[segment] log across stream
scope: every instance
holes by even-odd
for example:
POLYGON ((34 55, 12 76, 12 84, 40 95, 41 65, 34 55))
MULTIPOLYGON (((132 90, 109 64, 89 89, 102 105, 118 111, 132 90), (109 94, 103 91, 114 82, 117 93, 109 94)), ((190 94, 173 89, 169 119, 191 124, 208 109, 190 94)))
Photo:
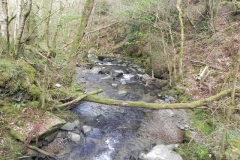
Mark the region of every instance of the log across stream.
MULTIPOLYGON (((159 84, 154 82, 146 85, 150 78, 142 73, 143 69, 129 62, 117 61, 113 61, 109 59, 104 59, 101 61, 95 59, 96 63, 93 67, 89 69, 81 67, 76 68, 76 82, 83 86, 87 94, 81 95, 76 99, 66 105, 80 101, 78 106, 71 110, 79 116, 80 122, 73 130, 61 131, 63 136, 73 135, 77 134, 81 137, 80 141, 75 142, 71 140, 64 142, 64 150, 57 154, 58 159, 63 159, 76 160, 74 159, 113 160, 146 159, 147 153, 153 149, 160 146, 165 146, 161 151, 165 153, 172 153, 172 155, 163 155, 178 159, 181 159, 180 155, 172 151, 169 151, 169 147, 164 145, 181 143, 183 139, 183 135, 185 130, 189 129, 188 122, 188 118, 185 112, 182 108, 194 108, 230 92, 223 93, 202 101, 199 101, 186 104, 182 103, 177 103, 177 96, 173 95, 161 95, 162 91, 169 89, 166 83, 159 84), (97 93, 99 95, 91 95, 97 93)), ((64 104, 58 107, 66 107, 64 104)))

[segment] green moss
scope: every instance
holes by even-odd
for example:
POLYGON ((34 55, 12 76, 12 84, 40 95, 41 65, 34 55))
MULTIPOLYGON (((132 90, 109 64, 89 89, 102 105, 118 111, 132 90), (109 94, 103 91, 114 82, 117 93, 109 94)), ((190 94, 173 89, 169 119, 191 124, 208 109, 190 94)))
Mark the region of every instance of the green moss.
POLYGON ((4 87, 10 78, 10 75, 6 72, 2 72, 0 78, 0 87, 4 87))
POLYGON ((33 84, 35 80, 35 73, 36 75, 35 71, 36 72, 34 68, 32 66, 28 65, 24 65, 23 67, 22 65, 22 71, 23 69, 24 73, 26 73, 28 78, 29 78, 31 84, 33 84))
POLYGON ((31 101, 28 105, 28 107, 33 108, 38 108, 40 106, 40 102, 36 101, 31 101))
POLYGON ((190 160, 209 160, 213 159, 213 157, 209 157, 210 151, 211 150, 207 147, 203 145, 199 145, 194 142, 190 142, 192 143, 186 143, 180 144, 180 145, 176 150, 182 157, 183 159, 190 160))
POLYGON ((165 91, 160 94, 165 95, 177 96, 178 97, 178 101, 182 103, 186 102, 190 102, 191 100, 190 96, 186 94, 184 90, 175 88, 172 88, 172 89, 165 91))
POLYGON ((39 100, 41 95, 41 89, 38 87, 34 85, 31 85, 31 86, 28 93, 30 97, 34 100, 39 100))
POLYGON ((23 143, 19 142, 13 138, 11 137, 9 133, 4 133, 4 139, 2 142, 1 140, 2 144, 1 146, 0 144, 0 151, 2 151, 6 153, 8 153, 4 156, 0 156, 0 160, 11 160, 18 159, 18 157, 20 157, 26 153, 23 152, 25 152, 24 150, 23 143))
POLYGON ((78 92, 79 91, 83 92, 83 88, 81 86, 76 83, 72 83, 70 87, 70 90, 76 92, 77 91, 78 92))
POLYGON ((192 118, 193 123, 195 128, 203 134, 205 135, 209 135, 214 129, 215 127, 211 122, 211 116, 208 114, 199 109, 195 109, 197 110, 189 111, 189 112, 192 118))
POLYGON ((186 130, 184 133, 184 140, 185 142, 189 142, 195 139, 191 136, 191 134, 189 130, 186 130))
POLYGON ((16 139, 21 141, 24 142, 24 138, 23 140, 22 135, 20 135, 17 131, 13 130, 10 130, 10 134, 16 139))
POLYGON ((205 159, 203 160, 209 159, 209 155, 208 157, 209 152, 209 148, 205 146, 200 145, 199 147, 198 145, 196 152, 197 156, 201 159, 205 159))
POLYGON ((194 122, 193 120, 194 124, 198 131, 199 131, 205 135, 209 135, 213 130, 213 127, 209 124, 204 121, 200 120, 194 120, 194 122))
POLYGON ((68 97, 68 94, 65 89, 61 88, 54 88, 56 89, 49 90, 49 94, 51 95, 52 99, 58 99, 56 100, 60 99, 63 99, 68 97))

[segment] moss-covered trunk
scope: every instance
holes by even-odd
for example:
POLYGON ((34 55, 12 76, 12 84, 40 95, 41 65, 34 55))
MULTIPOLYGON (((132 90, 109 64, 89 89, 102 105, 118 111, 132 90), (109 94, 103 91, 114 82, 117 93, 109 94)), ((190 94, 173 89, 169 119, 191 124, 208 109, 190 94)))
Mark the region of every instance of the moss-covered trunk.
POLYGON ((74 75, 75 61, 75 59, 77 55, 80 44, 85 34, 85 32, 84 31, 87 26, 89 18, 91 14, 94 4, 94 0, 87 0, 85 3, 81 18, 77 33, 72 44, 69 57, 68 60, 67 67, 65 70, 65 80, 63 80, 67 83, 71 83, 73 75, 74 75))
POLYGON ((213 96, 207 98, 192 102, 188 103, 181 103, 167 104, 149 103, 141 101, 126 101, 111 99, 103 98, 91 95, 88 96, 83 99, 83 100, 95 102, 104 104, 113 105, 125 106, 132 107, 146 108, 153 109, 187 109, 196 108, 201 106, 205 104, 213 101, 218 99, 231 93, 231 89, 230 89, 223 91, 213 96))

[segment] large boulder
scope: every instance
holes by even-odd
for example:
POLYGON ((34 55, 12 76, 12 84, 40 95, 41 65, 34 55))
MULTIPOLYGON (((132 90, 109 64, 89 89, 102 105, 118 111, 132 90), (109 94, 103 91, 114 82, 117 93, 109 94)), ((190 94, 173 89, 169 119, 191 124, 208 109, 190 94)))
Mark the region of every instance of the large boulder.
POLYGON ((172 150, 173 149, 178 146, 176 144, 166 145, 160 144, 162 145, 157 145, 154 147, 153 147, 151 151, 145 154, 146 153, 142 153, 139 158, 141 159, 139 160, 182 160, 182 157, 177 153, 172 150))

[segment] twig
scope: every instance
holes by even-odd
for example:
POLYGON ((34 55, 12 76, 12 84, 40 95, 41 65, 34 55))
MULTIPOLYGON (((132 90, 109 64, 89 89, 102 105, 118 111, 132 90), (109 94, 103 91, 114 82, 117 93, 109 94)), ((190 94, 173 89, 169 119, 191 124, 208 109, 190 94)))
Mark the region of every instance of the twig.
POLYGON ((43 150, 35 146, 30 145, 27 147, 38 152, 52 158, 56 160, 58 159, 54 156, 54 155, 43 150))
MULTIPOLYGON (((95 30, 90 31, 85 33, 83 38, 82 38, 83 40, 85 36, 91 33, 93 33, 101 30, 109 27, 118 23, 120 22, 115 22, 113 23, 112 23, 108 25, 95 30)), ((73 43, 73 39, 72 41, 64 45, 63 48, 67 47, 68 46, 73 43)))

